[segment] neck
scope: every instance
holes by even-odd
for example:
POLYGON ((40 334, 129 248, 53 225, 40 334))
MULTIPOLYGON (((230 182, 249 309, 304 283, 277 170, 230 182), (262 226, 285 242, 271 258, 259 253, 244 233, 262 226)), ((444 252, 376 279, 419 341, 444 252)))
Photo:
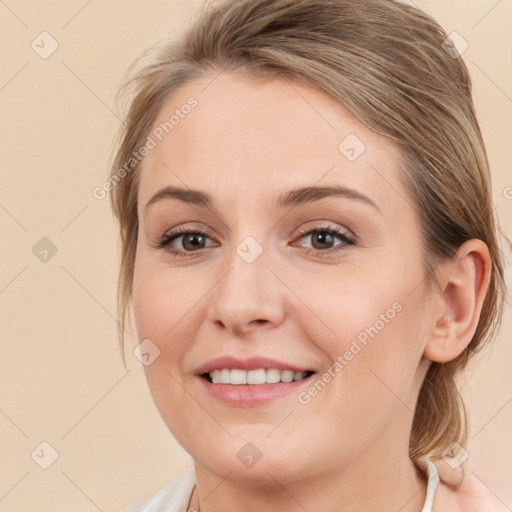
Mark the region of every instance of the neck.
POLYGON ((279 482, 267 471, 263 471, 264 476, 255 483, 219 477, 200 464, 195 463, 197 485, 188 510, 202 512, 219 512, 227 510, 236 510, 240 512, 254 512, 264 510, 270 512, 286 510, 290 512, 304 512, 304 510, 321 510, 325 512, 354 512, 364 510, 400 510, 400 512, 421 512, 425 500, 427 480, 414 465, 407 455, 405 459, 388 457, 373 459, 373 463, 368 466, 363 453, 354 461, 335 471, 319 473, 306 479, 290 480, 285 483, 279 482))

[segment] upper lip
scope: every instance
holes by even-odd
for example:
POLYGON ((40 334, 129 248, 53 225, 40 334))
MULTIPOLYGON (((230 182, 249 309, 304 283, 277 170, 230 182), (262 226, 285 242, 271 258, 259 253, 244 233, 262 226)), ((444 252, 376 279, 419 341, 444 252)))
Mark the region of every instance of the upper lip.
POLYGON ((243 359, 228 355, 215 358, 206 362, 196 370, 196 374, 201 375, 208 373, 214 370, 229 369, 241 369, 245 370, 266 369, 278 369, 282 371, 286 370, 290 370, 294 372, 299 372, 314 371, 309 368, 300 367, 289 363, 261 356, 255 356, 243 359))

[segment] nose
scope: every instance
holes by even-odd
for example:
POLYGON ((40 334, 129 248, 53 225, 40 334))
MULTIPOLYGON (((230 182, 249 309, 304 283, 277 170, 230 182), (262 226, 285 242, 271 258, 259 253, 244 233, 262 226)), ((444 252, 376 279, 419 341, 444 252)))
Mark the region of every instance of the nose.
POLYGON ((264 252, 254 261, 248 262, 235 251, 233 251, 222 274, 223 276, 212 291, 207 317, 217 328, 225 330, 236 336, 242 336, 257 330, 273 328, 282 323, 285 316, 284 295, 284 286, 271 270, 267 266, 267 259, 264 252))

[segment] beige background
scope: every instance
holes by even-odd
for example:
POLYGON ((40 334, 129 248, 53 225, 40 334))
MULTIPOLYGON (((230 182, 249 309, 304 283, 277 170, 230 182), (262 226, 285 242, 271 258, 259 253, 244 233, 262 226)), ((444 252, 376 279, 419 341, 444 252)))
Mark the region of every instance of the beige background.
MULTIPOLYGON (((105 180, 113 136, 119 122, 112 111, 114 94, 122 73, 137 52, 165 33, 178 33, 203 1, 175 0, 138 2, 109 0, 54 1, 0 0, 2 64, 0 72, 2 183, 0 191, 0 215, 3 239, 0 290, 2 325, 0 385, 0 511, 113 511, 151 492, 192 467, 191 459, 170 436, 151 401, 140 364, 132 354, 136 339, 129 344, 127 375, 123 369, 117 345, 115 299, 117 263, 117 235, 107 200, 95 200, 91 191, 105 180), (43 263, 31 250, 42 237, 48 237, 58 252, 43 263), (51 47, 48 36, 36 37, 45 30, 58 42, 58 49, 45 60, 30 47, 34 39, 40 52, 51 47), (45 470, 37 464, 49 461, 50 449, 38 446, 45 440, 59 453, 55 462, 45 470)), ((512 1, 419 0, 415 3, 438 19, 448 32, 457 31, 470 44, 464 55, 474 81, 476 103, 494 174, 494 202, 508 236, 512 236, 512 142, 512 1)), ((495 481, 512 482, 512 343, 512 307, 508 303, 501 332, 493 348, 475 362, 473 374, 467 376, 465 390, 472 421, 471 456, 478 475, 491 489, 495 481)))

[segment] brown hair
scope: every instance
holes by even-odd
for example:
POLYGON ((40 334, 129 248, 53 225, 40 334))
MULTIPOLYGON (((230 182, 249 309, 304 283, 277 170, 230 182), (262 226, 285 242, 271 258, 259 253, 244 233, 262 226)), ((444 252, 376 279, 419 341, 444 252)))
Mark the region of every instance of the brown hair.
POLYGON ((111 194, 112 209, 120 224, 121 258, 118 293, 120 342, 123 346, 125 323, 131 298, 138 225, 137 202, 139 163, 120 181, 118 171, 144 143, 163 104, 179 87, 207 73, 234 72, 254 78, 280 76, 315 87, 344 105, 364 124, 376 132, 397 142, 402 148, 402 178, 413 199, 421 222, 425 247, 424 263, 428 284, 434 284, 437 262, 453 256, 463 242, 476 237, 488 245, 492 261, 490 284, 476 332, 464 352, 452 362, 431 364, 419 394, 410 440, 410 457, 416 461, 428 455, 436 459, 453 440, 464 446, 467 441, 467 422, 463 402, 454 380, 470 359, 494 334, 500 322, 505 294, 502 259, 498 243, 499 227, 492 206, 491 183, 487 157, 472 100, 470 79, 465 64, 446 45, 447 34, 434 20, 416 8, 391 0, 238 0, 219 3, 206 9, 178 41, 166 41, 139 60, 123 90, 128 100, 127 116, 119 136, 111 177, 117 180, 111 194))

